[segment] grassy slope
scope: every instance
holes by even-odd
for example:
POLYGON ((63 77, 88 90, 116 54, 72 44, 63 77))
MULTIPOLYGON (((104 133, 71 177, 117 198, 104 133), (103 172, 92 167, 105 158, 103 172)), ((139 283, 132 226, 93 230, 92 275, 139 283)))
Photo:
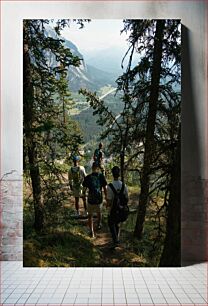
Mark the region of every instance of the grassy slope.
POLYGON ((73 199, 69 198, 67 202, 61 206, 57 213, 56 218, 52 217, 44 232, 40 234, 36 234, 32 227, 32 215, 31 206, 24 207, 24 266, 54 267, 84 267, 107 266, 124 266, 122 267, 135 266, 140 267, 157 265, 158 258, 160 251, 153 254, 154 250, 152 240, 154 237, 154 222, 147 219, 146 228, 143 240, 139 242, 133 237, 133 230, 136 219, 136 209, 138 195, 133 188, 130 191, 130 203, 131 213, 127 221, 122 225, 121 236, 121 246, 114 251, 109 248, 111 240, 107 224, 107 213, 104 209, 103 226, 101 231, 97 232, 97 239, 91 239, 88 233, 87 220, 83 219, 77 220, 72 217, 73 211, 73 199))

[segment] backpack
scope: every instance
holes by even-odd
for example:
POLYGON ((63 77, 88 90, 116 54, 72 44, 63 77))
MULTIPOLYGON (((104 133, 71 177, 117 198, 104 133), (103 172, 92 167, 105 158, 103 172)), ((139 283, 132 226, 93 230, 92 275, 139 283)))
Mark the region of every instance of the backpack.
POLYGON ((128 200, 125 195, 124 192, 124 183, 122 183, 122 187, 119 193, 117 192, 112 183, 110 183, 109 186, 112 190, 114 194, 114 198, 113 203, 110 214, 111 220, 117 223, 126 221, 128 217, 129 213, 128 200))
POLYGON ((71 171, 73 179, 73 185, 79 187, 81 185, 80 178, 80 167, 74 168, 76 167, 71 167, 71 171))
POLYGON ((103 199, 102 196, 102 189, 100 179, 100 174, 96 175, 91 174, 90 177, 90 183, 88 197, 88 203, 91 204, 101 204, 103 199))

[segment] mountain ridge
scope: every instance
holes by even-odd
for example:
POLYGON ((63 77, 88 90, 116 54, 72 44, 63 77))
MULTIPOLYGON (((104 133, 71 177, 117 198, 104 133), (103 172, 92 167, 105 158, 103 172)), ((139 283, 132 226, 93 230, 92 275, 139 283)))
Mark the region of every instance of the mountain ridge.
MULTIPOLYGON (((116 86, 115 82, 118 77, 117 73, 112 73, 98 68, 86 62, 84 57, 79 51, 78 47, 72 42, 65 38, 66 37, 60 36, 64 41, 64 47, 69 48, 72 54, 79 57, 81 63, 79 67, 69 66, 67 75, 67 79, 69 83, 69 89, 72 91, 77 91, 81 88, 86 88, 93 91, 97 91, 102 87, 110 85, 112 86, 116 86)), ((55 31, 51 27, 47 27, 46 31, 46 35, 54 38, 58 37, 55 31)), ((53 59, 51 65, 56 65, 53 59)))

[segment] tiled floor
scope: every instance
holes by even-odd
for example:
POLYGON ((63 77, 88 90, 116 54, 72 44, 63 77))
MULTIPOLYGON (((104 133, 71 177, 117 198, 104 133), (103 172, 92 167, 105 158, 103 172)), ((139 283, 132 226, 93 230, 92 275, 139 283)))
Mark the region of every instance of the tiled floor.
POLYGON ((1 262, 1 299, 0 303, 7 306, 17 304, 33 305, 37 304, 46 305, 110 305, 152 305, 156 304, 161 305, 208 305, 207 300, 207 264, 204 263, 180 268, 22 268, 22 262, 1 262))

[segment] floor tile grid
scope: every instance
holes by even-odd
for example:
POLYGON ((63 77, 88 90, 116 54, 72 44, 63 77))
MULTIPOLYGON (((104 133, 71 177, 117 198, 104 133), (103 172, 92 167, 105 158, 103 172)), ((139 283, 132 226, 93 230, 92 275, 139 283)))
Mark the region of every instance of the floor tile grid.
POLYGON ((104 269, 102 267, 100 271, 100 274, 97 275, 96 268, 94 270, 94 274, 93 279, 91 285, 91 293, 93 294, 89 300, 89 305, 94 304, 101 303, 99 304, 106 305, 104 304, 114 305, 115 296, 115 292, 113 284, 114 284, 113 279, 113 269, 111 268, 104 269))
MULTIPOLYGON (((13 287, 14 285, 15 289, 7 298, 6 301, 4 298, 4 302, 10 303, 14 302, 19 303, 25 303, 28 298, 29 298, 30 294, 34 291, 36 287, 47 272, 47 269, 41 269, 40 271, 36 270, 31 271, 30 269, 27 269, 27 272, 31 272, 27 274, 25 270, 16 269, 11 276, 8 273, 5 282, 13 282, 13 287), (14 294, 15 290, 19 292, 20 294, 21 292, 21 295, 18 299, 18 295, 14 294), (31 275, 33 280, 31 283, 31 275)), ((41 289, 44 290, 44 289, 45 288, 41 289)))
MULTIPOLYGON (((59 287, 61 281, 60 276, 60 272, 59 274, 58 270, 53 271, 47 270, 45 277, 40 280, 32 294, 26 301, 27 304, 36 302, 40 304, 42 304, 50 302, 50 301, 56 292, 55 301, 57 298, 57 290, 59 287)), ((60 293, 59 294, 59 301, 61 300, 60 293)), ((62 298, 64 293, 65 292, 62 292, 62 298)))
MULTIPOLYGON (((39 283, 39 288, 40 286, 40 281, 39 283)), ((79 279, 81 278, 79 277, 78 277, 79 279)), ((89 276, 88 277, 89 279, 89 276)), ((119 276, 119 278, 120 278, 120 277, 119 276)), ((101 284, 100 283, 100 285, 101 285, 101 284)))
MULTIPOLYGON (((108 269, 103 269, 102 280, 102 302, 101 300, 102 305, 114 305, 115 299, 115 290, 114 285, 113 278, 115 274, 113 272, 114 270, 111 268, 106 268, 108 269)), ((116 267, 116 270, 114 271, 118 271, 116 267)))
POLYGON ((177 278, 181 287, 183 290, 189 297, 192 301, 194 304, 195 302, 196 298, 198 302, 201 300, 207 301, 207 273, 206 264, 205 267, 204 271, 197 269, 194 268, 191 270, 187 268, 183 268, 183 273, 182 275, 178 269, 177 272, 178 270, 177 278))
MULTIPOLYGON (((124 280, 123 273, 123 269, 121 268, 114 268, 116 269, 112 269, 113 273, 113 277, 112 279, 113 283, 113 287, 114 303, 116 305, 122 305, 122 304, 126 305, 127 303, 127 295, 124 280)), ((127 269, 128 271, 128 268, 127 269)))
MULTIPOLYGON (((13 294, 13 293, 16 289, 18 285, 13 283, 14 284, 10 285, 7 280, 10 276, 9 275, 11 274, 7 273, 6 276, 6 280, 2 279, 0 280, 2 281, 4 285, 4 289, 1 289, 1 302, 2 302, 7 298, 13 294)), ((18 288, 20 289, 19 290, 19 291, 15 293, 19 293, 21 296, 25 291, 26 290, 18 288)))
POLYGON ((77 281, 77 295, 74 304, 77 305, 88 304, 89 298, 91 291, 91 286, 93 275, 93 268, 89 269, 84 269, 86 270, 82 271, 82 274, 78 274, 76 275, 77 281), (80 279, 80 283, 79 280, 79 278, 80 279), (80 278, 81 277, 81 280, 80 278))
MULTIPOLYGON (((56 269, 45 269, 40 278, 40 269, 38 268, 31 271, 36 271, 37 279, 35 283, 33 281, 33 286, 28 286, 28 279, 24 283, 21 278, 26 270, 22 271, 16 271, 17 275, 12 270, 13 275, 17 276, 16 283, 10 284, 10 289, 26 289, 26 290, 18 303, 23 302, 31 292, 32 287, 36 284, 36 288, 41 289, 46 292, 46 288, 47 278, 49 281, 54 273, 56 277, 59 275, 59 279, 55 281, 56 295, 56 299, 57 303, 63 302, 64 298, 68 292, 66 292, 76 286, 78 290, 86 290, 88 294, 90 289, 90 294, 84 304, 91 303, 90 301, 99 302, 94 300, 99 297, 98 291, 101 292, 100 288, 102 288, 102 303, 104 304, 103 295, 105 298, 104 291, 106 294, 106 290, 112 288, 112 275, 114 280, 113 285, 113 300, 117 305, 118 296, 121 303, 133 304, 137 303, 135 292, 140 291, 146 287, 153 298, 154 302, 158 305, 157 294, 158 284, 163 281, 162 277, 165 276, 168 281, 167 270, 151 268, 143 270, 139 268, 136 271, 135 268, 130 270, 126 269, 100 269, 98 274, 98 269, 91 270, 91 274, 89 274, 89 270, 81 269, 76 269, 76 276, 71 273, 67 273, 68 269, 63 270, 62 268, 56 269), (69 280, 69 275, 71 278, 67 285, 65 280, 69 280), (86 289, 86 281, 88 281, 88 289, 86 289), (161 275, 161 271, 166 271, 165 274, 161 275), (133 279, 136 274, 137 278, 133 279), (85 274, 83 274, 83 270, 85 270, 85 274), (96 291, 98 295, 94 295, 96 291), (79 281, 82 277, 82 282, 79 281), (63 273, 65 270, 65 276, 63 273), (109 283, 109 278, 111 282, 109 283), (65 290, 63 287, 64 284, 65 290)), ((185 284, 184 282, 184 276, 179 279, 183 282, 183 284, 188 285, 187 289, 194 288, 190 283, 190 277, 193 272, 199 272, 192 269, 184 271, 174 269, 168 271, 170 279, 170 271, 174 271, 174 273, 171 277, 171 285, 175 284, 175 289, 179 289, 179 282, 173 278, 184 275, 189 279, 185 284), (187 271, 189 272, 184 274, 187 271)), ((9 271, 5 271, 5 281, 11 280, 9 271)), ((197 284, 201 277, 199 273, 197 276, 193 275, 197 284)), ((201 275, 206 276, 204 269, 200 268, 201 275)), ((8 288, 9 282, 5 287, 5 282, 3 287, 8 288)), ((48 287, 51 287, 52 282, 49 282, 48 287)), ((205 280, 203 284, 201 281, 201 286, 206 284, 205 280)), ((48 295, 45 300, 48 304, 48 295)), ((54 305, 54 296, 51 301, 54 305)), ((166 295, 162 292, 163 296, 167 299, 166 295)), ((106 305, 110 303, 110 301, 106 301, 106 305)), ((77 305, 79 301, 77 298, 76 305, 77 305)), ((159 293, 161 298, 161 290, 159 293)), ((166 285, 166 292, 167 290, 167 283, 166 285)), ((38 304, 40 305, 40 300, 38 304)))
MULTIPOLYGON (((74 304, 75 301, 77 297, 77 287, 79 286, 80 282, 78 282, 77 277, 76 275, 75 277, 76 271, 74 271, 73 275, 70 280, 69 282, 68 280, 67 286, 62 299, 62 303, 73 304, 74 304)), ((78 276, 79 274, 81 278, 81 276, 80 271, 78 271, 78 276)), ((66 280, 68 277, 68 275, 66 275, 65 278, 66 280)), ((55 297, 58 298, 58 297, 59 296, 55 297)), ((53 303, 53 300, 52 301, 53 303)))
MULTIPOLYGON (((77 304, 82 301, 82 297, 84 298, 85 296, 85 305, 87 301, 86 296, 88 293, 89 295, 89 285, 91 281, 91 277, 90 272, 91 274, 92 269, 89 269, 85 270, 81 268, 77 268, 74 272, 73 276, 69 282, 62 300, 62 304, 72 304, 76 303, 77 304), (88 283, 87 287, 86 283, 88 283)), ((55 300, 59 299, 59 296, 57 295, 55 300)), ((67 272, 66 274, 66 280, 68 277, 67 272)))
MULTIPOLYGON (((19 299, 18 302, 19 303, 26 301, 31 295, 32 294, 36 293, 36 301, 40 296, 40 294, 44 292, 45 295, 47 290, 46 282, 47 284, 47 279, 44 280, 43 273, 41 276, 40 272, 43 271, 45 274, 48 278, 50 281, 52 274, 53 274, 57 273, 53 270, 55 269, 44 269, 44 272, 41 268, 40 270, 42 271, 39 271, 37 277, 37 279, 34 283, 34 272, 33 275, 32 274, 33 282, 30 284, 26 278, 26 281, 24 282, 22 277, 23 275, 23 273, 30 272, 29 274, 29 278, 31 278, 31 273, 35 270, 31 271, 30 269, 26 269, 28 270, 23 270, 19 273, 19 277, 21 282, 22 283, 18 285, 19 291, 21 286, 22 290, 24 289, 22 288, 26 289, 26 291, 21 293, 27 293, 19 299), (49 273, 49 271, 51 272, 53 273, 49 273), (48 276, 47 276, 47 272, 48 272, 48 276), (23 286, 23 282, 25 283, 23 286), (45 281, 45 285, 44 283, 45 281)), ((60 290, 57 283, 56 286, 51 286, 49 282, 49 287, 54 287, 54 290, 52 291, 59 290, 60 290)), ((19 278, 16 278, 16 283, 18 279, 19 278)), ((14 276, 16 277, 15 273, 14 276)), ((9 280, 12 281, 12 279, 9 280)), ((18 284, 17 282, 16 286, 18 284)), ((48 292, 47 295, 48 297, 48 292)))
MULTIPOLYGON (((10 284, 11 280, 11 276, 14 272, 15 271, 11 271, 7 270, 9 271, 5 271, 4 275, 1 277, 1 281, 3 282, 4 287, 3 291, 1 288, 1 301, 6 299, 2 298, 2 295, 6 295, 6 297, 10 296, 15 290, 17 286, 17 283, 15 286, 14 282, 11 286, 10 284), (10 278, 10 280, 8 283, 8 279, 10 278)), ((21 293, 22 294, 24 290, 23 289, 19 289, 19 293, 21 293)), ((2 271, 2 263, 1 265, 1 273, 2 271)), ((12 268, 12 265, 9 267, 12 268)))
POLYGON ((100 305, 102 304, 103 294, 102 290, 103 288, 103 279, 104 275, 103 268, 93 268, 93 270, 90 285, 90 292, 88 296, 88 301, 89 305, 91 305, 95 304, 100 305))
MULTIPOLYGON (((160 277, 158 281, 158 285, 163 293, 163 295, 168 304, 171 303, 182 303, 180 304, 187 303, 191 303, 191 302, 188 298, 188 297, 182 289, 180 284, 179 283, 177 278, 173 272, 172 274, 172 270, 167 270, 165 274, 162 272, 165 270, 159 270, 160 274, 160 277), (182 296, 179 295, 182 294, 182 296)), ((176 272, 177 274, 177 270, 175 270, 176 272)))
MULTIPOLYGON (((151 270, 147 272, 143 272, 144 276, 145 274, 144 280, 149 291, 152 299, 154 303, 164 303, 163 296, 167 303, 171 303, 175 304, 181 302, 181 304, 186 303, 194 304, 194 299, 201 303, 206 303, 207 299, 206 300, 205 295, 198 295, 196 290, 193 295, 189 294, 193 299, 191 300, 183 289, 181 285, 178 281, 176 276, 177 272, 181 275, 181 270, 172 269, 168 270, 167 269, 163 270, 164 269, 151 268, 151 270), (170 274, 174 271, 174 274, 170 274), (163 273, 161 272, 165 272, 165 276, 163 273), (152 278, 151 276, 152 273, 152 278)), ((138 287, 138 279, 136 279, 135 282, 138 287)), ((137 273, 138 274, 135 269, 133 274, 137 273)), ((187 285, 191 286, 190 283, 187 285)), ((184 282, 184 279, 181 280, 184 282)), ((140 300, 141 302, 141 297, 140 300)))
MULTIPOLYGON (((162 278, 161 282, 163 279, 161 275, 160 270, 156 269, 152 269, 150 270, 142 270, 141 272, 143 276, 146 286, 149 292, 151 298, 154 304, 167 304, 168 302, 165 297, 164 294, 164 292, 160 289, 158 281, 158 279, 162 278)), ((172 299, 171 301, 173 301, 172 299)))
MULTIPOLYGON (((40 281, 39 283, 39 288, 40 286, 40 281)), ((79 279, 81 278, 79 277, 78 277, 79 279)), ((89 276, 88 277, 89 279, 89 276)), ((120 278, 120 277, 119 276, 119 278, 120 278)), ((101 284, 100 283, 100 285, 101 285, 101 284)), ((47 296, 47 298, 48 298, 48 297, 47 296)), ((42 301, 43 303, 43 300, 42 301)), ((40 302, 40 301, 39 300, 39 302, 40 302)), ((77 302, 78 302, 78 301, 77 300, 77 302)))
POLYGON ((196 287, 197 289, 200 283, 200 287, 205 281, 205 276, 204 274, 202 278, 199 272, 200 271, 196 271, 185 268, 181 268, 183 269, 183 273, 181 273, 180 269, 172 269, 171 272, 173 279, 174 277, 178 284, 178 286, 174 286, 174 285, 170 283, 171 288, 179 300, 182 304, 186 302, 187 303, 188 302, 192 304, 199 303, 206 303, 207 300, 205 292, 200 294, 197 292, 196 287))
MULTIPOLYGON (((139 292, 137 290, 136 284, 133 272, 135 270, 131 268, 128 269, 124 269, 122 270, 124 282, 124 286, 126 293, 127 304, 130 305, 137 305, 137 302, 139 306, 141 302, 141 296, 139 296, 139 292)), ((139 281, 137 284, 138 287, 140 287, 140 284, 144 284, 143 278, 142 280, 141 278, 141 274, 138 273, 140 271, 138 270, 137 275, 139 275, 139 281)), ((151 303, 149 304, 152 304, 152 300, 151 303)), ((144 288, 144 285, 143 286, 144 288)))
POLYGON ((136 268, 135 270, 133 269, 131 269, 132 278, 134 283, 134 287, 137 294, 138 299, 141 304, 144 303, 153 304, 153 302, 151 296, 147 287, 147 285, 141 270, 136 268))
POLYGON ((72 281, 69 285, 63 300, 63 303, 73 303, 77 304, 82 303, 87 304, 88 302, 88 298, 89 294, 90 294, 93 269, 80 269, 80 271, 76 272, 75 273, 72 281))
POLYGON ((60 282, 59 286, 62 287, 64 286, 64 281, 65 283, 68 278, 68 282, 66 287, 65 288, 64 294, 61 295, 61 291, 59 294, 57 290, 56 291, 52 298, 52 302, 54 301, 54 297, 57 302, 57 300, 61 302, 74 303, 77 298, 78 291, 83 289, 83 287, 81 286, 81 282, 83 279, 83 273, 84 275, 83 269, 78 269, 74 271, 73 275, 69 281, 69 276, 67 272, 66 273, 65 277, 62 282, 62 286, 60 282), (79 287, 80 288, 80 287, 82 288, 78 290, 79 287), (62 296, 62 300, 61 298, 62 296))
MULTIPOLYGON (((183 305, 185 302, 186 304, 188 303, 192 304, 192 302, 189 298, 188 296, 183 289, 179 281, 179 279, 177 275, 179 270, 177 269, 170 269, 169 271, 169 275, 167 278, 167 272, 164 277, 164 278, 171 291, 174 295, 174 297, 183 305)), ((169 302, 170 302, 170 298, 169 300, 166 296, 166 300, 169 302)), ((166 292, 165 294, 167 294, 166 292)))
MULTIPOLYGON (((177 269, 177 271, 174 272, 174 271, 171 272, 172 278, 175 279, 175 285, 170 281, 169 283, 174 293, 177 297, 181 303, 181 304, 186 303, 193 304, 191 299, 190 298, 189 294, 186 293, 185 287, 192 291, 194 289, 190 282, 191 281, 186 280, 185 278, 181 277, 180 273, 177 269)), ((201 303, 201 299, 200 297, 200 301, 201 303)), ((205 302, 204 300, 203 302, 205 302)))

